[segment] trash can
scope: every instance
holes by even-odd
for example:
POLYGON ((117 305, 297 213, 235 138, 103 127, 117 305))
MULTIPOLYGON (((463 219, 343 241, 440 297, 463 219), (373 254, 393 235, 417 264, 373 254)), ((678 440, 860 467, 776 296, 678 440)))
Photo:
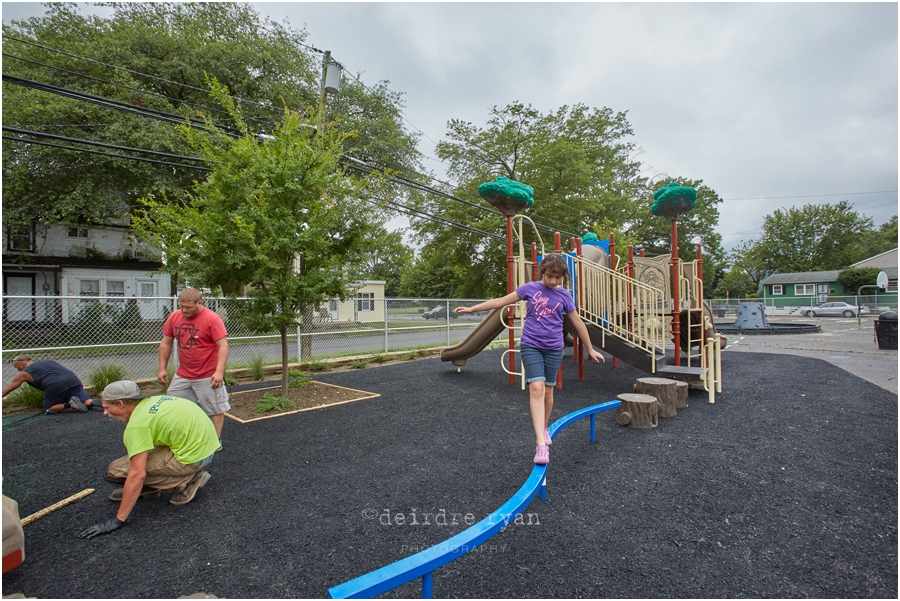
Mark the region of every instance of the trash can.
POLYGON ((891 311, 880 314, 879 319, 875 320, 875 331, 878 349, 894 350, 898 350, 898 313, 891 311))
POLYGON ((723 318, 726 316, 726 310, 724 306, 720 306, 713 309, 713 312, 716 317, 723 318))

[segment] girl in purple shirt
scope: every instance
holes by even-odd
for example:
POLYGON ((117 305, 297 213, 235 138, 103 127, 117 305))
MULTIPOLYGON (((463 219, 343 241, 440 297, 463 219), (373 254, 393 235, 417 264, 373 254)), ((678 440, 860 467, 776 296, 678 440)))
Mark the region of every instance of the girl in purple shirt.
POLYGON ((548 429, 553 403, 553 391, 564 348, 563 319, 568 319, 582 341, 590 359, 596 362, 605 362, 605 358, 593 348, 587 329, 577 314, 570 294, 563 286, 569 279, 567 263, 562 255, 553 253, 545 256, 540 265, 540 281, 526 283, 504 297, 490 300, 471 307, 457 307, 453 312, 466 313, 496 309, 523 300, 527 301, 525 321, 520 341, 521 358, 529 387, 531 416, 536 437, 536 451, 534 459, 535 464, 547 464, 549 460, 549 447, 552 443, 548 429))

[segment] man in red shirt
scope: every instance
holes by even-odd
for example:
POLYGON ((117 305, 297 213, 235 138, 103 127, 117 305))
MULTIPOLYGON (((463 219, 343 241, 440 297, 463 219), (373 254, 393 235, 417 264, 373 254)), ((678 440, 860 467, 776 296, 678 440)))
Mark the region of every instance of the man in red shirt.
POLYGON ((201 292, 193 288, 186 288, 180 293, 178 302, 179 310, 171 313, 163 326, 163 338, 158 351, 159 362, 158 381, 163 384, 169 383, 167 395, 193 400, 198 403, 209 416, 220 439, 224 421, 224 413, 230 409, 227 390, 224 384, 224 372, 228 354, 227 332, 221 318, 213 311, 203 307, 201 292), (175 339, 178 345, 178 369, 170 384, 168 381, 168 364, 175 339))

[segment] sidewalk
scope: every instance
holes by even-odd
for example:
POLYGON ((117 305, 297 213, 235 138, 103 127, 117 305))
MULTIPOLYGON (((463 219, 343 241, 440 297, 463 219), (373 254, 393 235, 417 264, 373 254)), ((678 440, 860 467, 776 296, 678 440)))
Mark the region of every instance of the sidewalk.
MULTIPOLYGON (((821 327, 821 332, 812 334, 752 335, 729 335, 726 352, 762 352, 810 357, 824 360, 893 393, 898 394, 898 350, 879 350, 875 339, 873 319, 864 315, 859 326, 855 318, 824 317, 813 319, 795 315, 769 317, 769 323, 818 323, 821 327)), ((718 323, 732 323, 721 318, 718 323)))

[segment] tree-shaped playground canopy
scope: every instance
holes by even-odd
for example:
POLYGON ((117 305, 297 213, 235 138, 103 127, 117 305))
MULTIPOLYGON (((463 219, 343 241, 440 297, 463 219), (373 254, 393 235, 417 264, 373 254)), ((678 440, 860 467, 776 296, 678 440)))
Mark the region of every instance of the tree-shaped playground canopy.
POLYGON ((499 210, 504 216, 512 216, 524 209, 529 208, 534 205, 534 189, 529 186, 499 175, 493 182, 485 182, 478 186, 478 194, 499 210))
POLYGON ((677 185, 675 182, 671 182, 657 190, 654 194, 654 201, 651 207, 651 213, 655 215, 664 217, 671 222, 675 221, 684 213, 694 208, 696 203, 697 193, 696 189, 689 187, 677 185))

